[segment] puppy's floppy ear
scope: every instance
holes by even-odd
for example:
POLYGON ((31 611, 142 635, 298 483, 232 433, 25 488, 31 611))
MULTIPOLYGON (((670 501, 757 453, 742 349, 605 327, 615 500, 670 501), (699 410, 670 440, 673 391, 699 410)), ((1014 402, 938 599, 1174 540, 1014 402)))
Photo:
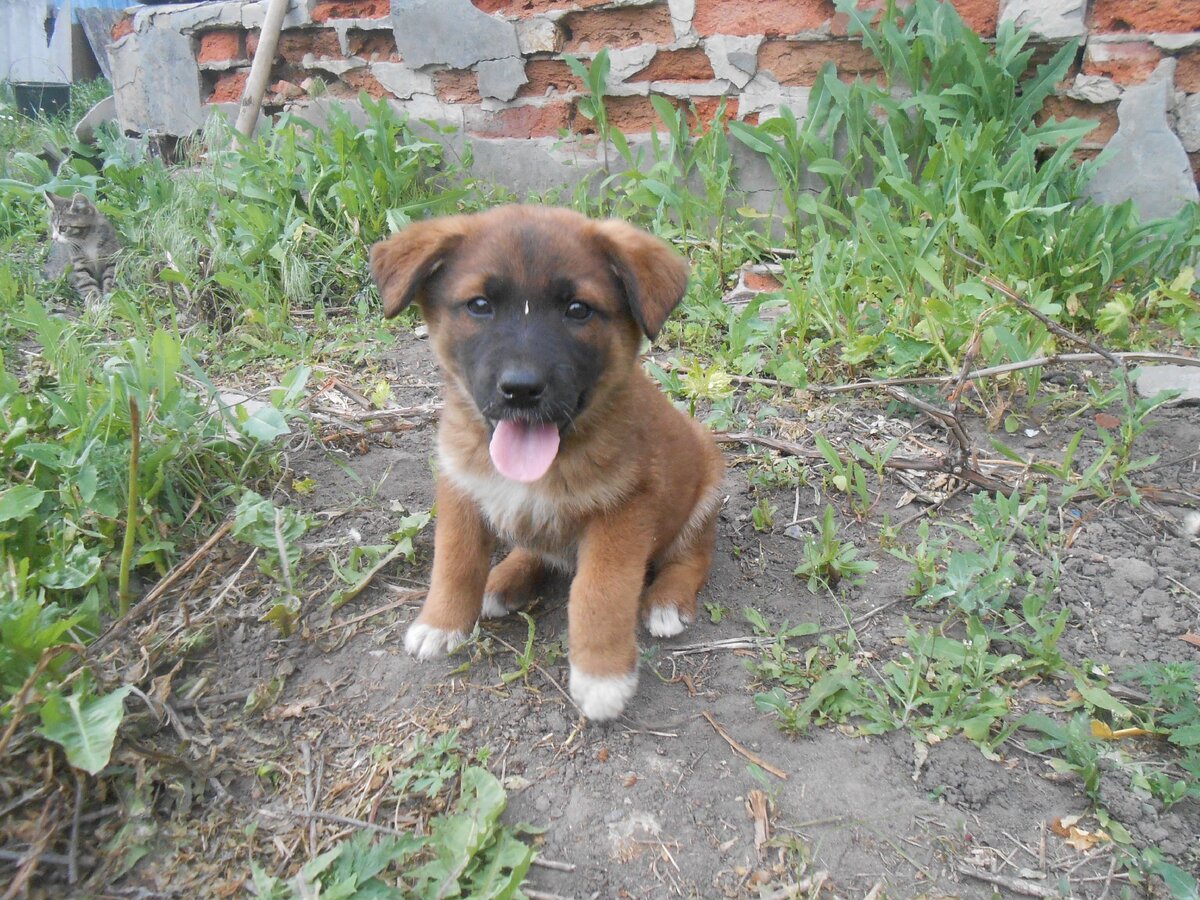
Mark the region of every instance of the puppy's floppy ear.
POLYGON ((421 297, 426 281, 467 232, 465 217, 453 216, 414 223, 391 237, 378 242, 371 248, 370 263, 372 274, 380 290, 385 317, 392 318, 421 297))
POLYGON ((607 220, 596 224, 597 234, 624 288, 635 320, 650 340, 656 337, 670 313, 678 304, 685 293, 688 276, 688 263, 667 243, 621 220, 607 220))

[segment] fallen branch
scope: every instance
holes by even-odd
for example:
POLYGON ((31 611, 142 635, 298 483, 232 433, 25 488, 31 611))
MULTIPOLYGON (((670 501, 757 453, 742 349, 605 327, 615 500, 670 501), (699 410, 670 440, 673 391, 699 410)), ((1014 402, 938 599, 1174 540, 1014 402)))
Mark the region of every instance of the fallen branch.
POLYGON ((1046 898, 1059 898, 1063 896, 1058 890, 1050 888, 1031 880, 992 873, 969 866, 960 864, 956 866, 958 872, 964 875, 999 886, 1011 891, 1027 896, 1046 898))
POLYGON ((788 773, 769 763, 734 739, 715 719, 710 712, 703 711, 702 715, 710 724, 722 739, 724 739, 735 752, 754 763, 771 774, 783 780, 788 779, 788 773))

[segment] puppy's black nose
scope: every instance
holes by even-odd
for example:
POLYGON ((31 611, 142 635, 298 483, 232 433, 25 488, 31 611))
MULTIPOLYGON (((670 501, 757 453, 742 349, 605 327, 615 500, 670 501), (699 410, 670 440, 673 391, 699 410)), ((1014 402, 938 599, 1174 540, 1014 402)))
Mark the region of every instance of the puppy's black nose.
POLYGON ((500 376, 498 386, 502 396, 510 406, 530 406, 539 402, 546 388, 545 380, 533 370, 522 367, 512 367, 503 371, 500 376))

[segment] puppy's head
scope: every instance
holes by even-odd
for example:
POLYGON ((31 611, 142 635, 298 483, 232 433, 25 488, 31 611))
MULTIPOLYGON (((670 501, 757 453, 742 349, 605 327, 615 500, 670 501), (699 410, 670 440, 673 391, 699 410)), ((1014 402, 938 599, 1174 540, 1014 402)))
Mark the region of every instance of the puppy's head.
POLYGON ((436 352, 452 386, 464 392, 493 431, 492 456, 499 470, 519 480, 535 481, 551 463, 560 437, 623 382, 635 360, 642 333, 653 338, 685 293, 687 263, 664 242, 621 221, 594 221, 565 209, 510 205, 475 215, 449 217, 417 223, 372 247, 371 264, 389 318, 415 302, 422 308, 436 352), (515 459, 529 463, 510 467, 506 462, 515 459))

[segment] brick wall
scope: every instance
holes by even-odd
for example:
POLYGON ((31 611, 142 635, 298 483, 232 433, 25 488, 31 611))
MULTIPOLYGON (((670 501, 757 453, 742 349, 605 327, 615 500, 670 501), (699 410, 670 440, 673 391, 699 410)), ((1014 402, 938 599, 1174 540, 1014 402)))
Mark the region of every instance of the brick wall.
MULTIPOLYGON (((609 121, 628 133, 645 132, 655 120, 649 96, 661 96, 710 120, 725 96, 725 115, 753 121, 773 114, 783 103, 802 113, 809 89, 824 61, 833 60, 842 78, 877 75, 875 60, 846 35, 846 22, 826 0, 294 0, 276 56, 267 112, 307 103, 311 93, 352 101, 361 92, 392 100, 415 116, 448 122, 481 139, 554 139, 565 133, 590 134, 593 125, 580 113, 581 84, 563 60, 565 53, 587 58, 607 46, 611 57, 609 121)), ((1071 74, 1048 105, 1047 115, 1089 117, 1101 122, 1085 147, 1096 153, 1117 129, 1116 108, 1124 88, 1143 83, 1166 57, 1175 59, 1175 114, 1195 171, 1200 172, 1200 0, 951 0, 965 20, 984 37, 994 36, 999 21, 1011 19, 1034 28, 1035 40, 1049 48, 1077 36, 1083 46, 1071 74)), ((115 49, 157 27, 186 34, 193 52, 201 105, 238 101, 257 42, 263 4, 228 1, 198 6, 149 8, 117 26, 115 49)), ((123 104, 145 117, 145 105, 123 104)))

